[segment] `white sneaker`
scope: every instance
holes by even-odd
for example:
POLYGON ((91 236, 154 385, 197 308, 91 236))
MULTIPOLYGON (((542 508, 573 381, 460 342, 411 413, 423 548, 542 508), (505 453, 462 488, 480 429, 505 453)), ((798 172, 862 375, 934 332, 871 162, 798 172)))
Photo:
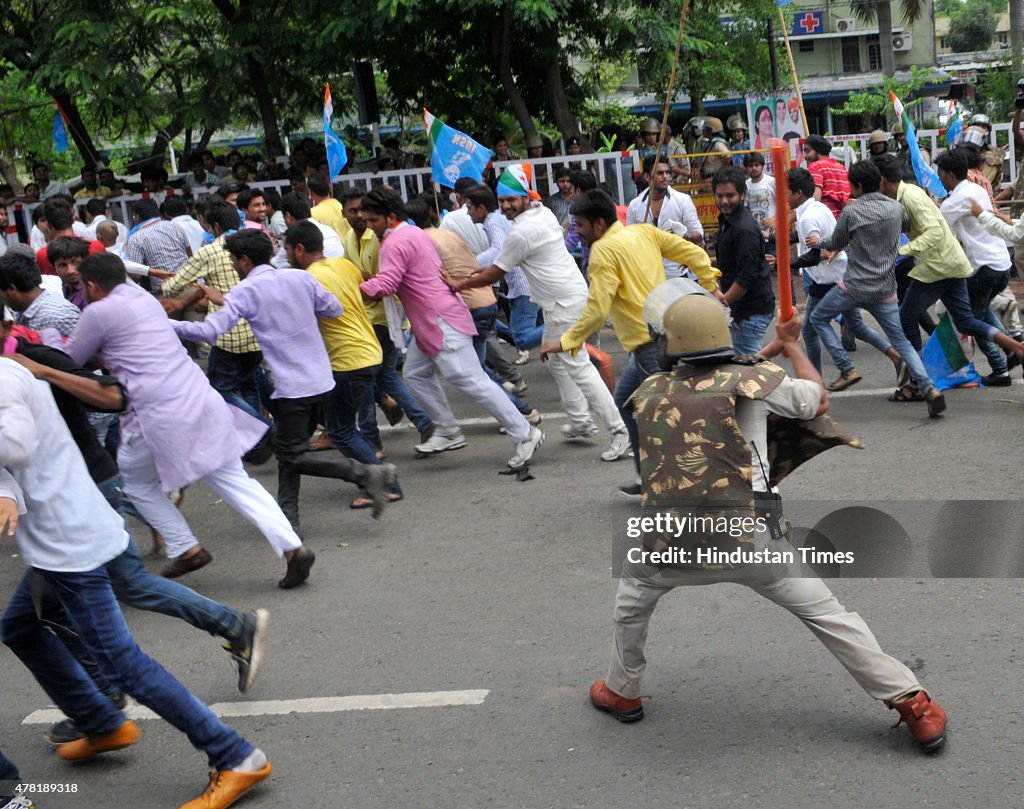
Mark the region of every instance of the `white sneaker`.
POLYGON ((416 451, 423 454, 434 454, 442 452, 460 449, 466 446, 466 439, 461 432, 451 436, 443 436, 436 433, 425 442, 415 446, 416 451))
POLYGON ((528 389, 528 384, 521 378, 516 381, 506 381, 502 382, 502 387, 510 393, 520 396, 526 393, 528 389))
POLYGON ((561 433, 566 440, 583 439, 591 438, 599 432, 598 428, 591 420, 582 425, 567 424, 561 426, 561 433))
POLYGON ((631 447, 628 432, 617 432, 612 435, 612 439, 608 449, 601 454, 602 461, 612 462, 629 456, 631 452, 631 447))
POLYGON ((543 432, 536 427, 532 427, 528 438, 524 441, 517 444, 515 453, 507 462, 509 467, 513 469, 518 469, 526 465, 532 458, 536 450, 544 440, 545 436, 543 432))
POLYGON ((519 366, 526 364, 530 361, 530 350, 520 350, 517 354, 517 358, 512 363, 519 366))

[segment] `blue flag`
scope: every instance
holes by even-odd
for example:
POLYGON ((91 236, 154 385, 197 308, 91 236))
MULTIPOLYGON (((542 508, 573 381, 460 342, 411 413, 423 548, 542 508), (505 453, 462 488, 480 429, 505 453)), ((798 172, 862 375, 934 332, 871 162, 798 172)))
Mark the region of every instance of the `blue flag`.
POLYGON ((946 135, 946 140, 948 148, 953 148, 957 140, 963 132, 963 124, 959 117, 959 113, 951 100, 952 115, 947 124, 946 135))
POLYGON ((793 0, 775 0, 775 5, 780 8, 789 5, 793 0))
POLYGON ((340 175, 348 161, 346 148, 343 142, 333 131, 331 125, 331 119, 333 115, 333 104, 329 84, 325 86, 324 107, 324 122, 325 144, 330 176, 332 182, 340 175))
POLYGON ((62 153, 66 151, 68 147, 67 135, 64 120, 61 112, 58 106, 55 112, 53 136, 53 142, 54 148, 57 153, 62 153))
POLYGON ((943 199, 947 194, 934 168, 926 163, 920 149, 913 125, 899 98, 890 90, 890 97, 898 120, 902 123, 911 157, 911 163, 919 185, 938 199, 943 199))
POLYGON ((492 152, 463 133, 452 128, 437 119, 424 108, 425 125, 432 148, 431 158, 432 180, 448 187, 454 187, 455 182, 462 177, 468 177, 482 183, 482 175, 492 156, 492 152))

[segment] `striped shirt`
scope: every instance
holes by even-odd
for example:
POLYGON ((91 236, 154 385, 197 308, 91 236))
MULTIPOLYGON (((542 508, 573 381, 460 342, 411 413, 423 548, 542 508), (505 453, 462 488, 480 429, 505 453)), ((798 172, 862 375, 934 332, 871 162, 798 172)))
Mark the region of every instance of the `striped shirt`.
POLYGON ((865 304, 880 303, 896 297, 895 265, 901 232, 909 227, 909 216, 902 205, 879 192, 872 192, 851 200, 843 210, 830 237, 822 240, 818 245, 820 249, 831 252, 846 250, 848 262, 842 285, 855 300, 865 304))
POLYGON ((64 337, 69 336, 80 319, 81 313, 80 309, 66 299, 50 291, 45 290, 23 311, 15 314, 16 323, 37 331, 41 331, 45 328, 54 328, 64 337))
POLYGON ((141 225, 130 235, 125 248, 125 258, 151 267, 165 270, 172 273, 177 272, 189 258, 191 248, 186 232, 179 224, 165 220, 155 219, 141 225))
POLYGON ((820 188, 822 193, 821 202, 825 204, 837 219, 850 197, 850 188, 847 170, 843 165, 831 158, 820 158, 806 167, 814 179, 816 187, 820 188))

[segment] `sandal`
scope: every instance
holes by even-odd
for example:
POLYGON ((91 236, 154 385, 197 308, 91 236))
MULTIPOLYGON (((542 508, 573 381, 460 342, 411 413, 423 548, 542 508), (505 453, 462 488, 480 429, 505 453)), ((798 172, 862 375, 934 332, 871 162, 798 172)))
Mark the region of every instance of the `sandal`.
POLYGON ((895 392, 887 397, 887 401, 905 403, 926 401, 926 398, 923 396, 915 385, 911 383, 902 386, 894 391, 895 392))
POLYGON ((827 386, 828 392, 839 392, 847 389, 862 380, 862 376, 854 369, 849 370, 841 373, 832 383, 827 386))
MULTIPOLYGON (((350 509, 357 510, 368 509, 374 507, 374 502, 372 498, 364 496, 359 496, 350 503, 350 509)), ((400 502, 404 499, 404 495, 392 492, 388 494, 388 503, 400 502)))

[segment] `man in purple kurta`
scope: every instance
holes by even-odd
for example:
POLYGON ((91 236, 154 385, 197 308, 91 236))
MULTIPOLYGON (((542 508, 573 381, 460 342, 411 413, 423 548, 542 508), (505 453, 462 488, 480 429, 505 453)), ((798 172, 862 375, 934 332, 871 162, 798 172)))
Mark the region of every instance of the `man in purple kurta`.
POLYGON ((118 456, 125 491, 145 519, 165 537, 168 557, 174 560, 163 574, 172 578, 204 566, 212 557, 199 543, 181 514, 163 493, 201 480, 264 534, 278 555, 288 560, 288 571, 278 584, 288 589, 306 580, 314 553, 305 547, 269 493, 244 471, 240 457, 259 441, 267 425, 227 404, 212 387, 176 337, 160 304, 148 292, 126 283, 124 264, 116 255, 105 253, 89 257, 78 269, 89 303, 64 350, 81 365, 95 358, 122 384, 130 404, 122 420, 123 439, 118 456))
POLYGON ((529 424, 504 393, 483 371, 472 343, 476 330, 470 312, 459 296, 447 286, 441 275, 441 261, 432 239, 421 229, 408 225, 403 201, 393 189, 385 187, 373 190, 364 196, 361 206, 366 223, 381 239, 379 274, 359 285, 365 296, 375 298, 397 294, 410 321, 414 337, 409 347, 403 374, 417 400, 435 424, 435 435, 415 449, 426 454, 462 448, 466 443, 438 378, 439 374, 483 408, 502 424, 515 446, 515 452, 508 462, 509 467, 516 469, 526 466, 544 437, 543 432, 529 424))
POLYGON ((378 517, 388 502, 387 494, 397 477, 397 469, 391 464, 369 466, 340 455, 310 452, 308 442, 318 409, 336 385, 327 351, 318 327, 318 318, 336 318, 344 311, 338 299, 307 272, 290 268, 276 269, 269 264, 274 249, 269 237, 261 231, 249 229, 228 236, 224 244, 242 281, 224 296, 204 286, 207 296, 222 308, 201 322, 174 321, 170 324, 180 339, 211 343, 245 317, 261 346, 276 387, 269 403, 275 418, 274 450, 278 460, 278 503, 296 531, 299 525, 299 495, 301 474, 345 480, 360 485, 374 501, 374 517, 378 517))

